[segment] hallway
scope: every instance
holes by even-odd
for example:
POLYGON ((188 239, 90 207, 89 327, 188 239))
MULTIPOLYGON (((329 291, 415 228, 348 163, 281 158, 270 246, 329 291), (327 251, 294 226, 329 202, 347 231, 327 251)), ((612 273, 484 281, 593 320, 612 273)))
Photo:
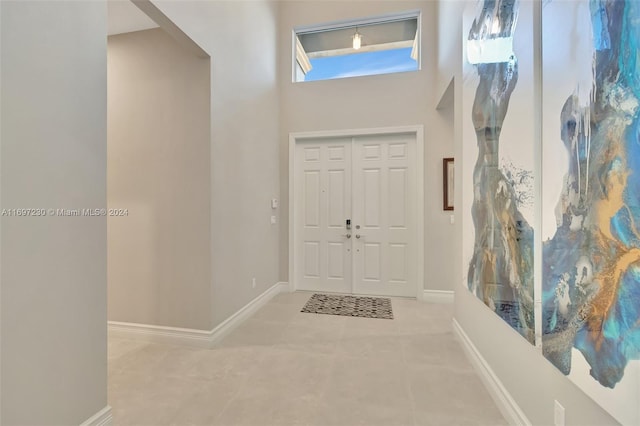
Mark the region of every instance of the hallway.
POLYGON ((211 351, 109 338, 109 403, 113 408, 114 425, 407 425, 507 425, 451 332, 452 305, 423 303, 408 299, 392 298, 394 320, 370 319, 301 313, 301 309, 312 293, 297 292, 278 295, 211 351))

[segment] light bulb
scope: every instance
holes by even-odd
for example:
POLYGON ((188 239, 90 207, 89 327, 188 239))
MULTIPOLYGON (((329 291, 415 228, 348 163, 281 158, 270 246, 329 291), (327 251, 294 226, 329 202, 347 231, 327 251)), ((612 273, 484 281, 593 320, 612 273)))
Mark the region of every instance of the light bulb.
POLYGON ((360 49, 361 47, 361 35, 356 31, 356 32, 353 37, 353 49, 356 50, 360 49))

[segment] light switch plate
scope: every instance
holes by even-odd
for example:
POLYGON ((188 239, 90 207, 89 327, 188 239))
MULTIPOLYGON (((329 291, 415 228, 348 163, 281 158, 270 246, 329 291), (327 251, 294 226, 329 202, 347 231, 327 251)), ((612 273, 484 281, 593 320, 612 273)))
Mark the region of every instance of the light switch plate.
POLYGON ((274 215, 272 215, 270 219, 271 224, 276 224, 277 222, 276 216, 274 215))
POLYGON ((271 208, 273 209, 277 209, 278 207, 278 203, 279 205, 278 199, 274 198, 271 201, 271 208))

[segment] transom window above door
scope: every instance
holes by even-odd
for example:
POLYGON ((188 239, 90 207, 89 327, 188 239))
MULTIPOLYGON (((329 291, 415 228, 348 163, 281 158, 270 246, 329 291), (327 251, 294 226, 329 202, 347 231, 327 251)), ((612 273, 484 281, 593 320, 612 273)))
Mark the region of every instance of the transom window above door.
POLYGON ((293 82, 300 82, 414 71, 420 70, 420 11, 412 11, 390 15, 295 28, 293 32, 293 82))

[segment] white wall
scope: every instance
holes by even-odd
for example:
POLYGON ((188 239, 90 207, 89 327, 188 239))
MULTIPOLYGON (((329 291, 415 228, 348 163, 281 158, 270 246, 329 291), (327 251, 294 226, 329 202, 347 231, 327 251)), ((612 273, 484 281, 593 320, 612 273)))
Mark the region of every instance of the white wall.
MULTIPOLYGON (((448 290, 452 288, 453 256, 452 227, 449 223, 449 215, 442 210, 442 158, 453 155, 450 118, 434 110, 441 94, 436 91, 437 61, 437 3, 429 1, 392 1, 342 2, 310 1, 286 1, 281 3, 279 30, 279 80, 281 92, 280 150, 282 206, 288 206, 288 134, 292 132, 415 125, 425 125, 425 289, 448 290), (422 10, 422 66, 420 71, 414 72, 299 83, 291 83, 291 31, 295 27, 417 9, 422 10)), ((286 207, 280 211, 282 221, 280 243, 280 276, 286 281, 288 273, 288 243, 287 212, 286 207)))
MULTIPOLYGON (((589 398, 547 361, 538 350, 531 345, 468 291, 462 280, 462 271, 469 266, 462 264, 462 230, 457 226, 455 238, 456 267, 455 274, 455 315, 456 319, 532 424, 537 425, 553 425, 553 400, 558 400, 566 409, 566 425, 599 425, 618 424, 596 402, 589 398)), ((440 0, 438 15, 440 67, 438 80, 442 91, 452 76, 460 83, 462 64, 462 12, 466 2, 457 0, 440 0)), ((460 174, 462 153, 461 120, 468 119, 461 114, 462 107, 461 84, 455 85, 454 121, 455 125, 456 181, 461 183, 460 174)), ((461 198, 461 184, 457 184, 456 202, 459 206, 461 198)), ((456 220, 460 224, 460 212, 456 211, 456 220)))
MULTIPOLYGON (((106 203, 106 5, 102 2, 35 2, 1 1, 1 17, 1 201, 1 208, 105 208, 106 203)), ((106 217, 9 217, 1 218, 1 299, 2 371, 1 384, 2 424, 80 424, 107 405, 106 379, 106 217)))
POLYGON ((127 210, 126 216, 109 216, 108 223, 108 320, 199 329, 211 329, 210 228, 210 61, 182 47, 160 28, 108 37, 108 207, 127 210))
POLYGON ((212 124, 211 155, 211 222, 212 326, 218 324, 278 281, 278 232, 280 225, 271 225, 271 198, 279 196, 279 169, 278 146, 279 141, 276 32, 278 3, 266 1, 189 1, 153 0, 154 4, 190 37, 211 55, 211 108, 212 124), (254 276, 258 284, 252 289, 251 281, 254 276))

